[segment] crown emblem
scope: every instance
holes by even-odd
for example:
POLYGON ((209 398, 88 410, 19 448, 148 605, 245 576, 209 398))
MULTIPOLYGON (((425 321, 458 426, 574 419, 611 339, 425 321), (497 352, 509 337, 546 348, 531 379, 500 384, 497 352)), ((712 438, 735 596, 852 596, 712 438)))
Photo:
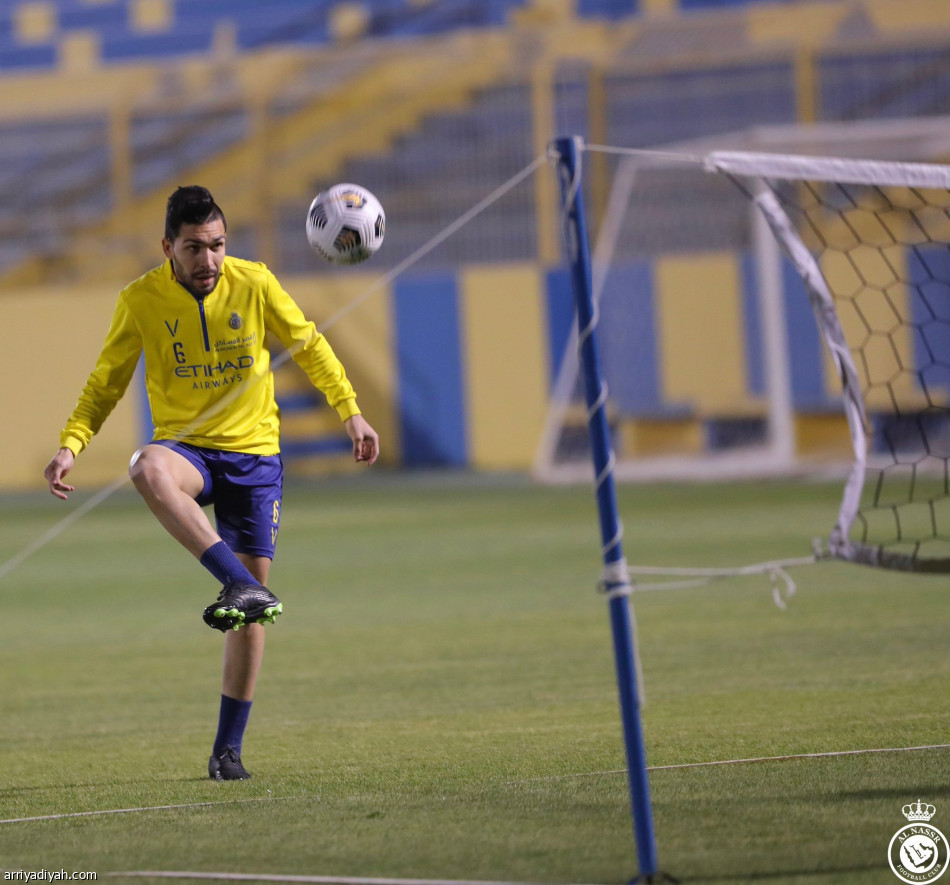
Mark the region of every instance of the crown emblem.
POLYGON ((928 821, 934 816, 936 809, 934 805, 924 804, 918 799, 917 804, 910 804, 903 806, 902 812, 909 821, 928 821))

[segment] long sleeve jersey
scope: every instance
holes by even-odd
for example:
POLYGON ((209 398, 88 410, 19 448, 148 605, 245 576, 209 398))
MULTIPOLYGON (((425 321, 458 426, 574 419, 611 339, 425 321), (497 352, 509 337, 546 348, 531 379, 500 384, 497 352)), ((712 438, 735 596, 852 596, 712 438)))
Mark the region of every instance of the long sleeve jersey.
POLYGON ((77 454, 87 445, 124 394, 143 351, 146 387, 157 440, 178 440, 200 446, 257 454, 279 453, 279 415, 265 334, 269 330, 288 350, 344 421, 359 413, 353 389, 331 347, 263 264, 226 256, 215 290, 200 299, 176 282, 169 260, 122 289, 101 354, 61 435, 60 444, 77 454))

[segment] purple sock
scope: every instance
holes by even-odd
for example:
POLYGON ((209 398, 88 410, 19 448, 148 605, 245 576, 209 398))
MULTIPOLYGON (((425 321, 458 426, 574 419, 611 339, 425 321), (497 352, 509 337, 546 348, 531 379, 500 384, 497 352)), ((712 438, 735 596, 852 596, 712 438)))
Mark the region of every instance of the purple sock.
POLYGON ((218 756, 231 746, 240 756, 243 738, 253 701, 242 701, 222 695, 220 708, 218 729, 213 748, 213 755, 218 756))
POLYGON ((250 583, 255 585, 259 583, 230 549, 224 541, 219 541, 206 550, 200 558, 200 563, 218 580, 224 585, 236 583, 250 583))

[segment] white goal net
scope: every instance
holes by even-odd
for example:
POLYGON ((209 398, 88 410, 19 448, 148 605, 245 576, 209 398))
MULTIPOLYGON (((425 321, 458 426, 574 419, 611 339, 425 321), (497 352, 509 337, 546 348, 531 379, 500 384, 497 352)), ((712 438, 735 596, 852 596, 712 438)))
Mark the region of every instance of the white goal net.
MULTIPOLYGON (((828 539, 828 554, 848 560, 907 570, 950 571, 950 165, 722 150, 661 155, 587 146, 585 156, 598 152, 616 157, 613 182, 595 237, 593 285, 610 430, 620 478, 725 477, 774 474, 838 465, 846 480, 839 517, 828 539)), ((574 340, 567 340, 535 471, 541 479, 555 480, 590 471, 574 340)))

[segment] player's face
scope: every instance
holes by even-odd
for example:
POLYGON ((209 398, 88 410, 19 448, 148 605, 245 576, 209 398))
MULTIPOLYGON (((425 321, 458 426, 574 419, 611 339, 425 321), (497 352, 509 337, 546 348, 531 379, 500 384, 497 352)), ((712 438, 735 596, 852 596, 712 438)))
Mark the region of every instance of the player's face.
POLYGON ((162 242, 165 255, 170 259, 176 279, 193 295, 202 297, 212 292, 217 284, 225 254, 225 228, 222 219, 216 219, 206 223, 195 225, 183 224, 178 235, 172 242, 164 238, 162 242))

